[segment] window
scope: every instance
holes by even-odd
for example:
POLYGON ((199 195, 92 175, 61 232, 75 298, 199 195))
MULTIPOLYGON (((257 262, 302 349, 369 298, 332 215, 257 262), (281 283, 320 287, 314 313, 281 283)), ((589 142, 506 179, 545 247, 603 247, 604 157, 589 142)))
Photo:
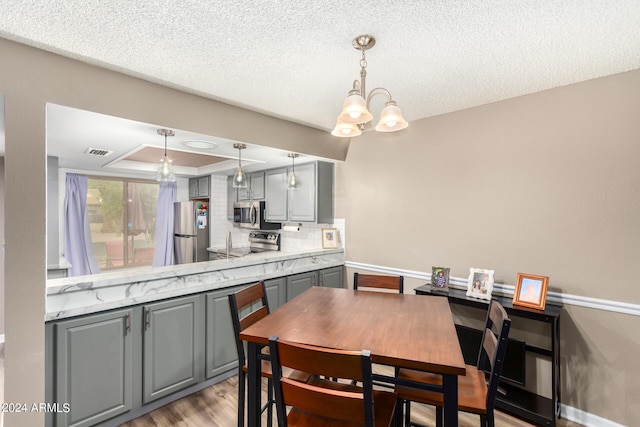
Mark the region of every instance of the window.
POLYGON ((88 183, 87 208, 94 251, 98 265, 102 271, 137 266, 152 265, 155 245, 155 229, 157 200, 159 188, 158 183, 151 181, 136 180, 102 177, 89 177, 88 183))

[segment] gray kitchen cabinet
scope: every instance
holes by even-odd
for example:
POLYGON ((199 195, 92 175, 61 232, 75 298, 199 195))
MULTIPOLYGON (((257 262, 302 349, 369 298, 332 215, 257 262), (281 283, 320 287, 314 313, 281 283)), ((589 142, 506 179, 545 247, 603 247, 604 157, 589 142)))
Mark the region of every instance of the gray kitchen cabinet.
POLYGON ((261 200, 265 198, 265 171, 260 171, 247 174, 247 184, 248 184, 246 188, 237 188, 237 196, 238 200, 261 200))
POLYGON ((63 409, 55 414, 57 427, 72 427, 90 426, 131 410, 132 406, 132 365, 133 361, 132 328, 132 308, 103 314, 91 315, 59 322, 54 325, 55 335, 55 357, 56 373, 54 386, 55 402, 68 403, 68 412, 63 409))
POLYGON ((203 177, 189 178, 189 199, 209 198, 210 192, 210 176, 201 176, 203 177))
POLYGON ((298 186, 296 190, 288 191, 288 220, 291 221, 325 223, 329 224, 333 223, 333 175, 334 167, 332 163, 324 162, 316 162, 299 165, 296 169, 296 174, 298 178, 298 186))
POLYGON ((273 312, 274 311, 286 302, 286 277, 279 277, 281 278, 269 279, 264 281, 270 311, 273 312))
POLYGON ((287 205, 288 191, 286 187, 287 183, 288 169, 286 168, 272 169, 265 172, 265 220, 271 222, 282 222, 288 220, 288 210, 287 205))
POLYGON ((333 267, 324 269, 319 271, 319 284, 324 287, 341 288, 345 288, 344 277, 344 270, 343 266, 333 267))
POLYGON ((228 176, 227 179, 227 218, 229 221, 233 221, 234 213, 234 208, 233 204, 238 201, 237 196, 237 192, 235 188, 233 188, 233 176, 228 176))
POLYGON ((238 359, 234 333, 229 305, 228 295, 238 290, 238 287, 211 292, 206 294, 206 316, 205 361, 206 378, 208 379, 237 367, 238 359))
POLYGON ((318 282, 318 271, 312 271, 310 272, 302 273, 293 275, 286 277, 286 295, 287 301, 289 301, 313 286, 316 286, 318 282))
POLYGON ((197 295, 144 305, 143 364, 143 403, 145 404, 197 383, 204 379, 203 347, 204 339, 204 320, 202 306, 203 299, 197 295))

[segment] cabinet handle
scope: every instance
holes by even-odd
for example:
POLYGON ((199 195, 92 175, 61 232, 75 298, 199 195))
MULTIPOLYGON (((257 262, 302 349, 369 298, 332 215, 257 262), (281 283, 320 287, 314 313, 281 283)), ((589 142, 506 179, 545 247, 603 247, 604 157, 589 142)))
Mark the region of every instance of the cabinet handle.
POLYGON ((126 335, 131 332, 131 313, 127 313, 125 317, 125 335, 126 335))
POLYGON ((146 330, 151 326, 150 315, 150 309, 147 308, 145 311, 145 330, 146 330))

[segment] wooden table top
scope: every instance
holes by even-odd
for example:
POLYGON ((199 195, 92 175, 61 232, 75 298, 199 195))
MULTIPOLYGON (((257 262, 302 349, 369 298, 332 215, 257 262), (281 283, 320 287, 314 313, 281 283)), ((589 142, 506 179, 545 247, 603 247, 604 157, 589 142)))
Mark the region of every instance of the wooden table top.
POLYGON ((446 298, 329 288, 312 287, 241 333, 241 339, 267 345, 269 337, 275 335, 285 340, 319 346, 348 350, 370 350, 373 362, 384 364, 448 374, 461 375, 465 373, 465 365, 448 302, 446 298))

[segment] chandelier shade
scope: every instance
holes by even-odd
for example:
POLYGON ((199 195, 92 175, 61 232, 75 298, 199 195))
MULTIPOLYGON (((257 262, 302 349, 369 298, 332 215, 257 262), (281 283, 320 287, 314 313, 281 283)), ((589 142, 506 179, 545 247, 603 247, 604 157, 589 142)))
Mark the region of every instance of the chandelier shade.
POLYGON ((408 127, 408 122, 404 119, 401 111, 392 98, 390 92, 383 88, 376 88, 367 94, 365 85, 367 72, 366 70, 367 64, 365 56, 365 51, 373 47, 377 41, 370 35, 360 35, 352 41, 353 47, 361 51, 362 56, 361 63, 360 80, 353 81, 353 87, 343 104, 343 108, 337 118, 336 125, 331 134, 338 137, 347 138, 359 136, 373 118, 369 108, 371 100, 374 96, 383 95, 388 99, 381 113, 380 120, 375 127, 375 131, 386 132, 398 131, 408 127))

